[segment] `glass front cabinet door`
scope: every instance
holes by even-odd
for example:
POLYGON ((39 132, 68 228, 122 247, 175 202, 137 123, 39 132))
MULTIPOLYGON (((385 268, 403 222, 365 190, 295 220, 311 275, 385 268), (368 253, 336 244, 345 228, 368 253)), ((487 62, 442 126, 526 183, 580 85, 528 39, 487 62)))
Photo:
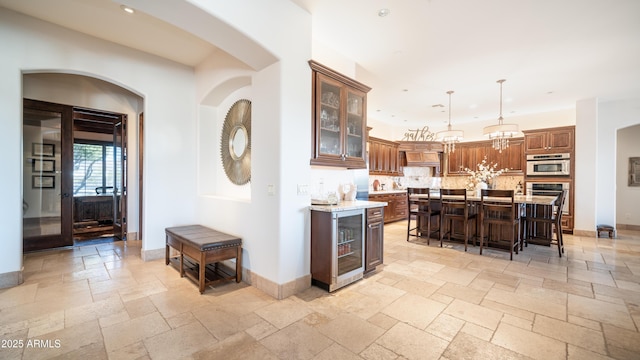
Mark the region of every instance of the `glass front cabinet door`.
POLYGON ((366 150, 366 95, 370 88, 356 81, 323 66, 313 61, 309 61, 313 74, 313 129, 312 140, 313 144, 311 165, 337 166, 351 168, 365 168, 366 150))

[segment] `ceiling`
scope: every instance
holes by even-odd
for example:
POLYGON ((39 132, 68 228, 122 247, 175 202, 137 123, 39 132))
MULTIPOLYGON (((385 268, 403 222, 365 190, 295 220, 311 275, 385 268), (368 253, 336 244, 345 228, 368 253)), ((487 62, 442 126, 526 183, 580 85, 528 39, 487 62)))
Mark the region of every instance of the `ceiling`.
MULTIPOLYGON (((640 0, 356 0, 291 0, 312 14, 314 40, 331 48, 356 63, 356 79, 373 88, 368 97, 369 118, 399 126, 431 124, 441 126, 448 120, 448 90, 452 90, 451 119, 453 126, 475 121, 498 119, 500 90, 497 80, 506 79, 503 90, 505 123, 513 116, 575 108, 576 100, 597 97, 603 101, 640 96, 640 0), (382 17, 378 15, 379 9, 389 9, 389 15, 382 17)), ((123 12, 119 3, 109 0, 0 0, 0 5, 87 34, 163 57, 193 67, 217 48, 213 45, 180 29, 140 12, 130 16, 123 12)))

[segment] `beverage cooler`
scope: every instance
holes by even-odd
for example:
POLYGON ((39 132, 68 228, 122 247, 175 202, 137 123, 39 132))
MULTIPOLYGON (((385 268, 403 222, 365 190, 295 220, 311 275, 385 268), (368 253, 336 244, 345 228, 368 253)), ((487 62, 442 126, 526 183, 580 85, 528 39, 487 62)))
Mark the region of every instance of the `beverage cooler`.
POLYGON ((363 277, 364 267, 364 249, 365 225, 364 208, 355 210, 333 211, 311 211, 311 266, 312 284, 331 292, 356 281, 363 277))

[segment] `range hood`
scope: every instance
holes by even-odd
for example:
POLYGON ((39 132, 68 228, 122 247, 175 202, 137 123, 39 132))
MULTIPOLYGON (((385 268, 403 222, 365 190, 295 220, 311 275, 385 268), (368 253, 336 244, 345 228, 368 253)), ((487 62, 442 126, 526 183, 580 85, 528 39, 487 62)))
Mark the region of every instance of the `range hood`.
POLYGON ((441 160, 441 155, 443 150, 443 146, 441 142, 427 141, 399 141, 399 151, 402 165, 409 167, 428 167, 433 168, 433 176, 440 176, 441 160))
POLYGON ((438 153, 434 152, 412 151, 405 151, 406 162, 406 166, 415 166, 436 167, 440 167, 440 159, 438 153))

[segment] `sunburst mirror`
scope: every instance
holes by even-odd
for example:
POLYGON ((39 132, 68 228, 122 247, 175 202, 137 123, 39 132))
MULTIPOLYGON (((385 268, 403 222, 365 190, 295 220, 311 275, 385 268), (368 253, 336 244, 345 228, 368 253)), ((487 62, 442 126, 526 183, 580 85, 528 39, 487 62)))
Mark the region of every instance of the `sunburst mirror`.
POLYGON ((223 125, 220 146, 221 159, 226 174, 230 181, 237 185, 244 185, 250 181, 251 173, 251 101, 244 99, 237 101, 232 105, 227 114, 223 125))

